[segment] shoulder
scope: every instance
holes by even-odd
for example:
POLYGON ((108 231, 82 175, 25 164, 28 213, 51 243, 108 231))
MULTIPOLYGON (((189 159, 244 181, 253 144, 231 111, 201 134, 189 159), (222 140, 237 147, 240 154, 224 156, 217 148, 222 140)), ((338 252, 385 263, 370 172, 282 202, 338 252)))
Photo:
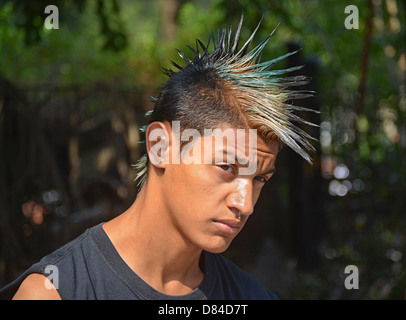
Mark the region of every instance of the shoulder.
POLYGON ((62 300, 58 292, 52 283, 48 278, 41 274, 33 273, 26 277, 15 294, 12 300, 62 300))
POLYGON ((278 297, 263 286, 259 280, 249 273, 243 270, 222 255, 209 253, 210 259, 215 265, 216 269, 224 288, 230 291, 226 294, 232 299, 249 299, 261 300, 278 299, 278 297))
POLYGON ((70 287, 71 279, 76 279, 75 273, 83 271, 78 269, 76 265, 79 261, 84 260, 88 250, 83 250, 89 246, 88 242, 89 229, 79 236, 55 251, 42 258, 40 261, 34 264, 16 279, 4 287, 0 289, 0 299, 41 299, 66 298, 63 292, 57 291, 49 279, 53 281, 58 281, 58 288, 61 288, 63 283, 68 282, 70 287), (58 277, 58 274, 64 274, 64 277, 58 277))

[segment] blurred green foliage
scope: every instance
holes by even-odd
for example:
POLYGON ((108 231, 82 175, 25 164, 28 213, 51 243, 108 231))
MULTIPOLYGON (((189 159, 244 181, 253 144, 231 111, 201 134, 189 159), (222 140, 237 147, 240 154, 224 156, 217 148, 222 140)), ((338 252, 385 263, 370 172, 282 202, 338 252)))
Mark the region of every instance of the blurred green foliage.
MULTIPOLYGON (((242 36, 245 40, 263 15, 263 22, 256 39, 263 39, 280 23, 278 30, 263 54, 264 60, 287 52, 287 42, 299 43, 306 58, 316 62, 319 67, 317 96, 322 113, 320 143, 324 193, 319 195, 323 199, 324 231, 318 250, 321 259, 318 266, 309 270, 297 270, 296 280, 282 298, 303 299, 404 299, 406 295, 405 247, 406 243, 405 207, 406 173, 406 32, 405 27, 406 5, 404 1, 388 0, 373 0, 372 33, 367 64, 365 102, 360 112, 356 111, 361 75, 362 55, 369 9, 368 1, 307 0, 303 1, 262 0, 160 1, 156 0, 140 1, 53 1, 59 8, 60 17, 59 30, 46 30, 42 24, 46 16, 43 1, 3 1, 0 7, 0 75, 18 84, 69 84, 104 83, 145 90, 146 94, 154 94, 164 79, 160 67, 170 67, 170 60, 181 63, 174 48, 187 52, 186 44, 192 46, 196 37, 206 43, 211 31, 226 25, 236 26, 240 17, 244 12, 245 24, 242 36), (358 265, 360 272, 360 290, 346 290, 343 285, 345 265, 358 265), (359 29, 346 29, 344 8, 351 3, 359 8, 359 29), (340 178, 334 175, 334 170, 341 163, 348 169, 348 175, 340 178), (332 181, 348 182, 340 196, 333 189, 332 181)), ((286 185, 282 184, 276 192, 280 200, 286 198, 286 185)), ((290 198, 281 204, 281 214, 290 209, 290 198)), ((292 239, 286 226, 287 237, 278 239, 288 245, 292 239)), ((293 253, 286 250, 287 257, 293 253)))

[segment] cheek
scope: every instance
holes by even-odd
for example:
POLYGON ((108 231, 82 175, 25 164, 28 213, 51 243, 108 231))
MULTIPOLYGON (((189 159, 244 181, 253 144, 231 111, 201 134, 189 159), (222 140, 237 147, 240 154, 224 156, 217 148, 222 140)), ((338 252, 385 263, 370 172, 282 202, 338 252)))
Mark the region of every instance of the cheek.
POLYGON ((215 187, 219 185, 215 178, 204 165, 194 165, 196 164, 184 165, 181 164, 172 170, 167 189, 168 193, 172 199, 174 204, 179 210, 186 211, 191 215, 195 212, 208 209, 206 208, 216 202, 216 195, 218 198, 219 192, 215 187))

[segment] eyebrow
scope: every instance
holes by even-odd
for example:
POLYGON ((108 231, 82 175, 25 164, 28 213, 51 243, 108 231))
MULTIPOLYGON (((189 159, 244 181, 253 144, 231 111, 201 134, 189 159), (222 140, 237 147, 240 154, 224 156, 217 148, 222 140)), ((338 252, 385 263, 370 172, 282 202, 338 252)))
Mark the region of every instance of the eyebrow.
POLYGON ((276 168, 273 168, 269 170, 266 172, 261 174, 265 174, 263 175, 274 173, 276 170, 276 168))
MULTIPOLYGON (((223 156, 231 156, 231 158, 237 161, 240 165, 244 167, 248 167, 249 159, 248 157, 242 158, 236 157, 234 151, 230 151, 222 149, 223 150, 215 150, 215 154, 217 154, 217 152, 222 152, 223 156), (242 164, 242 160, 246 162, 246 164, 242 164)), ((265 175, 274 173, 276 170, 276 168, 272 168, 267 171, 263 173, 258 173, 264 175, 265 175)))
POLYGON ((236 156, 234 151, 230 151, 223 149, 221 150, 215 150, 215 158, 218 153, 222 152, 223 157, 226 156, 226 158, 231 157, 234 161, 235 164, 235 161, 239 164, 244 167, 248 167, 249 162, 249 158, 248 157, 244 157, 244 158, 236 156))

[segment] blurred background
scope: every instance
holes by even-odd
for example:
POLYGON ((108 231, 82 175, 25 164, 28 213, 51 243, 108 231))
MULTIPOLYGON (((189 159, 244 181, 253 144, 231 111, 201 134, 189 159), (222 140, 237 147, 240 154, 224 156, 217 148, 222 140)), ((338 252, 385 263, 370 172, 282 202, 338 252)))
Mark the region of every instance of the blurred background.
POLYGON ((301 47, 299 53, 279 63, 277 69, 300 64, 305 66, 300 72, 314 79, 306 88, 318 92, 315 96, 295 103, 321 111, 321 114, 301 115, 321 126, 308 132, 319 138, 312 167, 287 148, 283 149, 277 161, 277 173, 263 191, 254 215, 224 255, 255 276, 282 299, 406 299, 406 218, 406 32, 405 28, 406 2, 399 0, 348 1, 316 0, 161 0, 63 1, 1 0, 0 5, 0 287, 10 282, 33 263, 78 235, 89 227, 115 217, 132 204, 136 195, 135 174, 132 166, 143 153, 139 128, 147 122, 143 114, 154 106, 149 99, 166 79, 160 70, 171 66, 171 60, 183 65, 175 49, 188 52, 186 45, 194 46, 196 37, 206 43, 212 31, 225 26, 236 27, 243 12, 245 17, 241 40, 246 40, 263 15, 263 20, 253 44, 257 44, 281 23, 263 54, 262 59, 271 59, 301 47), (347 290, 344 285, 346 265, 356 265, 359 271, 359 289, 347 290), (49 3, 58 7, 59 29, 48 29, 43 26, 50 13, 43 12, 49 3), (344 10, 349 4, 358 7, 359 21, 353 20, 344 10), (354 28, 346 29, 346 19, 354 28))

